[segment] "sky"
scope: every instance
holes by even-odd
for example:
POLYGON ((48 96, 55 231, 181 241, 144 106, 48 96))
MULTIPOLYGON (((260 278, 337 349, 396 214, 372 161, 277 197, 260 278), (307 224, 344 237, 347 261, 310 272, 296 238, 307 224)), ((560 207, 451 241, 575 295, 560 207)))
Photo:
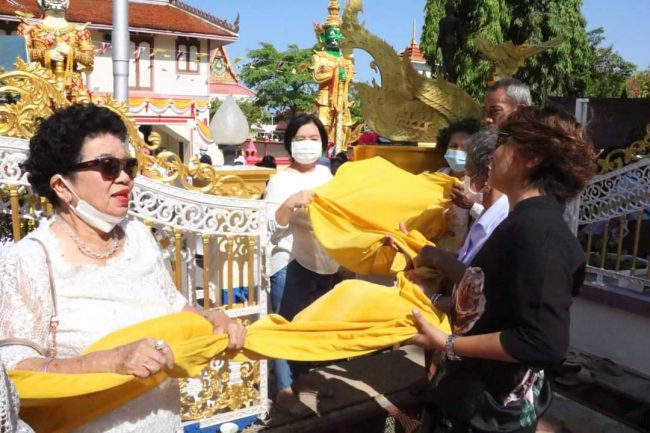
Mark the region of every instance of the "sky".
MULTIPOLYGON (((323 23, 327 16, 328 0, 184 0, 189 4, 230 22, 240 13, 240 40, 225 47, 230 58, 246 57, 247 50, 257 48, 260 42, 269 42, 280 50, 286 49, 287 45, 294 43, 301 47, 311 47, 315 42, 313 22, 323 23)), ((636 64, 639 69, 650 68, 650 0, 583 0, 583 13, 587 21, 587 30, 602 26, 605 30, 606 45, 612 45, 623 58, 636 64)), ((415 18, 418 43, 423 22, 423 12, 426 0, 364 0, 365 11, 360 14, 360 22, 365 22, 366 28, 386 41, 399 53, 411 42, 415 18)), ((358 81, 369 81, 373 78, 379 79, 369 66, 371 59, 366 53, 355 50, 355 62, 358 81)), ((345 5, 345 0, 340 0, 341 6, 345 5)))

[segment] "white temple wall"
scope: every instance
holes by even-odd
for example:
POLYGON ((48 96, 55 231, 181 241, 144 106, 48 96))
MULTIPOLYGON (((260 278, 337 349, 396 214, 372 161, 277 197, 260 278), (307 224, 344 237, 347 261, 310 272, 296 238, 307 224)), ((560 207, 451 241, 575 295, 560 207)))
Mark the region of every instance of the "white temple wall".
MULTIPOLYGON (((207 83, 209 71, 208 56, 201 56, 201 53, 207 53, 207 40, 201 40, 198 52, 198 62, 192 60, 192 64, 197 66, 197 71, 186 72, 177 70, 176 49, 176 36, 159 35, 154 37, 153 49, 157 52, 150 58, 151 51, 145 49, 140 56, 140 67, 138 71, 141 76, 139 82, 141 86, 150 87, 152 89, 144 89, 132 88, 136 83, 135 78, 136 70, 133 49, 130 54, 131 59, 129 63, 129 79, 130 91, 141 93, 151 92, 152 96, 156 94, 164 96, 170 95, 191 97, 208 95, 208 88, 207 83), (153 68, 152 78, 147 73, 153 68)), ((98 51, 104 38, 105 31, 92 30, 91 35, 96 48, 95 57, 95 66, 89 80, 90 88, 93 92, 112 93, 113 89, 112 60, 113 49, 109 46, 103 54, 98 51)))

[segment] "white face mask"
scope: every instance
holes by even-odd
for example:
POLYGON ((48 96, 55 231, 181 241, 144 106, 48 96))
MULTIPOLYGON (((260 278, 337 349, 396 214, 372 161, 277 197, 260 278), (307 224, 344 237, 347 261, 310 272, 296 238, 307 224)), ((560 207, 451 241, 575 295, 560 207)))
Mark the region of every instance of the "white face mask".
POLYGON ((110 233, 116 225, 123 221, 125 217, 120 217, 107 214, 100 211, 78 196, 62 176, 58 175, 61 180, 68 188, 73 195, 77 198, 77 203, 74 207, 71 203, 70 208, 78 217, 91 226, 105 233, 110 233))
POLYGON ((314 140, 303 140, 301 141, 296 141, 292 142, 291 155, 295 161, 301 164, 307 165, 315 163, 322 156, 322 142, 314 140))

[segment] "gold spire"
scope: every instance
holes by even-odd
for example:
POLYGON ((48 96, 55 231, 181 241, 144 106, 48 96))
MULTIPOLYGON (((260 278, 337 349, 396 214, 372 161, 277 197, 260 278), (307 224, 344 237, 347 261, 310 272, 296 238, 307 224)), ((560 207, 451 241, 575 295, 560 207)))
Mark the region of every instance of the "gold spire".
POLYGON ((413 24, 413 29, 412 40, 411 44, 413 45, 417 45, 416 36, 416 20, 414 17, 413 24))
POLYGON ((340 10, 339 0, 330 0, 328 8, 329 14, 327 19, 324 24, 324 27, 340 27, 341 24, 339 12, 340 10))

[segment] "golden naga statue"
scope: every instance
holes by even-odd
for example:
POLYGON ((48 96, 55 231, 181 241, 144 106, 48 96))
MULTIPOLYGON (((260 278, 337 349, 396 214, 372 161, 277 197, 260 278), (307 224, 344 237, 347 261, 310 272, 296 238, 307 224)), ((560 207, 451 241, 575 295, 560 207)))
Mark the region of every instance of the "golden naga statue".
POLYGON ((329 16, 323 25, 315 24, 316 37, 323 48, 319 50, 315 50, 312 57, 312 64, 311 68, 314 81, 319 84, 319 89, 315 103, 318 117, 326 127, 330 140, 335 143, 336 153, 347 150, 347 146, 358 138, 361 127, 352 128, 353 122, 350 113, 350 103, 348 99, 349 86, 354 76, 354 64, 350 57, 343 54, 340 47, 340 43, 343 37, 340 30, 339 4, 337 0, 330 0, 328 8, 329 16))
POLYGON ((86 26, 70 23, 64 18, 69 4, 69 0, 38 0, 39 5, 45 17, 41 20, 29 20, 21 17, 21 22, 18 27, 18 34, 25 37, 31 60, 40 63, 51 72, 57 81, 64 89, 69 99, 74 100, 88 96, 82 80, 81 71, 91 72, 94 64, 94 49, 89 31, 86 26))
POLYGON ((361 0, 349 0, 343 14, 343 22, 341 28, 344 37, 343 46, 344 52, 350 52, 356 47, 369 53, 374 59, 371 65, 375 70, 379 70, 381 77, 381 86, 356 83, 355 87, 361 100, 361 106, 364 118, 369 127, 381 135, 396 141, 425 142, 435 142, 438 130, 453 122, 465 118, 481 118, 481 106, 463 90, 439 76, 435 79, 429 79, 415 71, 405 55, 402 60, 392 47, 376 36, 367 31, 358 21, 357 14, 364 9, 361 0))
POLYGON ((477 38, 476 43, 477 50, 481 53, 482 56, 493 63, 495 68, 494 75, 495 80, 513 76, 524 63, 525 59, 551 48, 557 47, 564 41, 564 37, 558 36, 539 44, 526 44, 516 45, 511 41, 498 44, 494 44, 481 37, 477 38))

